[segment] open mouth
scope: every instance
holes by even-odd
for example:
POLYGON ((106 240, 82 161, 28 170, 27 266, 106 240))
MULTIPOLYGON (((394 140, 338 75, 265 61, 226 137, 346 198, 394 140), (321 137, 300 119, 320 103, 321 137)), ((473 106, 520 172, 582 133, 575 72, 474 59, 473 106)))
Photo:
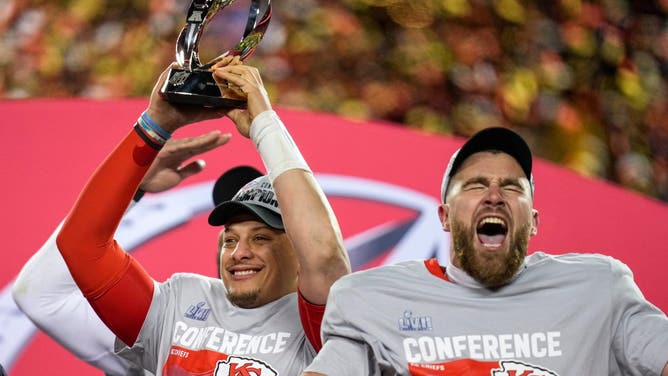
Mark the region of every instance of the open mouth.
POLYGON ((492 248, 500 247, 504 241, 508 231, 507 223, 502 218, 496 217, 484 217, 479 222, 476 228, 477 235, 479 240, 485 247, 492 248))
POLYGON ((257 273, 257 270, 241 270, 237 271, 233 271, 232 274, 236 276, 244 276, 253 274, 257 273))
POLYGON ((234 277, 238 279, 241 279, 250 277, 254 275, 260 271, 262 269, 258 268, 237 268, 239 267, 235 268, 228 269, 228 272, 234 277))

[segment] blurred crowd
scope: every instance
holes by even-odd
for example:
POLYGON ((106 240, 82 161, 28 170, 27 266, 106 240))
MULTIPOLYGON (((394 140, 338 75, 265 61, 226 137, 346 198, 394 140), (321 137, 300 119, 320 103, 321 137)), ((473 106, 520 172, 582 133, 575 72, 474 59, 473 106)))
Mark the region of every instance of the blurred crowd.
MULTIPOLYGON (((644 1, 618 0, 583 1, 579 0, 419 0, 275 0, 269 30, 250 62, 261 69, 273 100, 279 106, 329 112, 356 119, 380 119, 431 132, 466 136, 485 126, 505 124, 526 136, 538 156, 586 175, 604 179, 668 203, 668 0, 644 1)), ((148 95, 159 72, 174 58, 175 40, 184 23, 190 0, 0 0, 0 98, 61 97, 119 98, 148 95)), ((231 48, 243 33, 250 1, 237 0, 234 6, 218 14, 204 33, 200 50, 203 62, 231 48)))

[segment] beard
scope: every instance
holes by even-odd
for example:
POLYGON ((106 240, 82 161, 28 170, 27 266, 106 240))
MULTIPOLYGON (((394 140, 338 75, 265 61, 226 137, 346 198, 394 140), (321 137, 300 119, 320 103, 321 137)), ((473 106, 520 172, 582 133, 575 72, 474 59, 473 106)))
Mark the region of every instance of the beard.
POLYGON ((253 308, 257 306, 257 301, 260 294, 260 288, 249 291, 235 293, 228 290, 227 297, 230 302, 236 306, 243 308, 253 308))
POLYGON ((529 224, 520 227, 516 233, 510 235, 509 252, 505 254, 490 253, 480 254, 475 251, 472 238, 475 233, 472 229, 467 227, 462 222, 454 221, 452 228, 453 252, 459 267, 481 284, 489 288, 497 288, 506 284, 512 280, 522 264, 526 255, 527 251, 531 228, 529 224))

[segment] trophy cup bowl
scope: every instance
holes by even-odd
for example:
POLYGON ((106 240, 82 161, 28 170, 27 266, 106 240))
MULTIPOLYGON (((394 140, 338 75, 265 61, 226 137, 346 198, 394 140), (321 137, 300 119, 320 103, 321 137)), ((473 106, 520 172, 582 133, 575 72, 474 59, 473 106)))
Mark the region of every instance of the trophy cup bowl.
POLYGON ((166 100, 173 103, 219 108, 246 108, 246 100, 224 97, 210 70, 211 66, 226 56, 238 56, 242 61, 252 55, 265 33, 271 17, 271 5, 270 0, 251 0, 248 17, 242 39, 232 48, 224 52, 206 64, 200 62, 198 48, 203 31, 216 14, 234 2, 234 0, 192 0, 187 13, 186 24, 180 33, 176 43, 176 62, 178 66, 170 69, 166 80, 160 90, 161 96, 166 100))

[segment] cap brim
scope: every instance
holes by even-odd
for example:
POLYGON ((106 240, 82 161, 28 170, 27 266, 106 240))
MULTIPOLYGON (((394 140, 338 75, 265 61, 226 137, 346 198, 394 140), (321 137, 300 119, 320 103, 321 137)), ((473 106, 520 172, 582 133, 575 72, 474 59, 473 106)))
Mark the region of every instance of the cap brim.
POLYGON ((284 227, 281 216, 274 212, 261 206, 255 205, 251 203, 247 203, 232 201, 228 201, 222 203, 215 207, 208 217, 208 223, 213 226, 221 226, 227 224, 236 216, 243 213, 250 213, 258 217, 263 222, 274 229, 284 230, 284 227))

